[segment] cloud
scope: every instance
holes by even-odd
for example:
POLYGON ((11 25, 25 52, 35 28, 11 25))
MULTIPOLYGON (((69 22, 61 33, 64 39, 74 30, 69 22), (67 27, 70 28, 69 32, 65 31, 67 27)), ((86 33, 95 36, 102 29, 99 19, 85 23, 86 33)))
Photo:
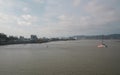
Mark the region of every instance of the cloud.
POLYGON ((9 15, 4 13, 0 13, 0 23, 5 24, 10 24, 16 22, 17 17, 12 15, 9 15))
POLYGON ((23 15, 21 16, 24 20, 29 21, 33 20, 33 17, 31 15, 27 14, 28 15, 23 15))
POLYGON ((73 0, 73 6, 74 6, 76 7, 80 5, 81 1, 82 0, 73 0))
POLYGON ((26 26, 24 25, 29 26, 31 25, 35 22, 37 22, 37 17, 33 16, 32 16, 29 14, 24 14, 26 15, 21 15, 20 18, 19 17, 17 23, 18 21, 18 25, 21 25, 26 26))
POLYGON ((28 13, 32 10, 31 9, 27 7, 25 7, 21 10, 23 10, 23 12, 28 13))
POLYGON ((0 23, 7 26, 12 25, 16 25, 17 27, 17 23, 19 25, 24 25, 24 26, 28 25, 32 25, 33 23, 37 22, 37 17, 35 16, 33 16, 29 14, 25 14, 20 16, 11 15, 3 13, 0 13, 0 23))
POLYGON ((57 18, 61 21, 66 21, 67 20, 71 21, 72 19, 72 15, 71 17, 64 14, 64 15, 57 16, 59 17, 57 18))
POLYGON ((33 0, 34 2, 39 3, 40 3, 40 4, 45 2, 45 0, 33 0))
MULTIPOLYGON (((57 32, 64 34, 91 34, 91 33, 95 34, 95 33, 97 34, 98 32, 101 33, 104 31, 105 34, 105 30, 107 32, 112 32, 110 33, 114 32, 110 30, 112 29, 111 28, 114 28, 117 26, 113 27, 112 25, 117 22, 118 24, 120 21, 120 17, 119 10, 118 10, 114 7, 112 6, 115 4, 110 3, 112 4, 103 4, 98 1, 94 0, 93 1, 89 1, 88 4, 83 5, 85 6, 84 10, 85 10, 84 12, 88 14, 86 15, 81 15, 79 16, 74 14, 72 15, 67 14, 66 16, 66 14, 58 16, 59 21, 57 22, 56 26, 53 27, 55 28, 50 31, 57 32)), ((117 27, 119 27, 120 28, 118 25, 117 27)), ((113 29, 111 30, 115 30, 113 29)))
POLYGON ((105 24, 117 21, 120 21, 120 17, 119 19, 120 15, 119 13, 120 11, 114 8, 113 5, 102 4, 97 1, 92 1, 88 3, 88 6, 87 4, 85 8, 88 13, 89 15, 90 13, 91 18, 95 20, 94 24, 95 23, 97 25, 105 25, 105 24))

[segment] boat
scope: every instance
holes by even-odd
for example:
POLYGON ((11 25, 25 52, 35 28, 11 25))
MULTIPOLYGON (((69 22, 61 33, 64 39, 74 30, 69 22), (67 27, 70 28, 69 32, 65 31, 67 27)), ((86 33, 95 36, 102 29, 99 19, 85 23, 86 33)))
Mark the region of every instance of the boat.
POLYGON ((103 39, 103 35, 102 37, 102 40, 101 43, 96 47, 101 48, 107 48, 108 46, 104 43, 103 39))
POLYGON ((109 47, 105 44, 100 44, 96 47, 101 48, 109 47))

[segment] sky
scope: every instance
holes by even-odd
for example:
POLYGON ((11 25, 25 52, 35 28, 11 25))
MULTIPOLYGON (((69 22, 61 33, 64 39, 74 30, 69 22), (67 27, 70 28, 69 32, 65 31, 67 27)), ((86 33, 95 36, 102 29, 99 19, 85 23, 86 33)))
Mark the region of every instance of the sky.
POLYGON ((8 35, 20 36, 21 35, 27 37, 28 37, 32 34, 34 34, 40 37, 57 37, 64 36, 83 35, 90 35, 109 34, 115 34, 113 33, 119 34, 120 32, 120 0, 0 0, 0 33, 4 33, 8 35))

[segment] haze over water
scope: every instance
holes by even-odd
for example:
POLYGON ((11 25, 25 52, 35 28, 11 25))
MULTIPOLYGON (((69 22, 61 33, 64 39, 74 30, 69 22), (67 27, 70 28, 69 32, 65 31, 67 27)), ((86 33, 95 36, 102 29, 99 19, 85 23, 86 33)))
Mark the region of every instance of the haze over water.
POLYGON ((14 45, 10 45, 0 46, 0 75, 120 75, 120 42, 107 40, 107 41, 104 42, 108 45, 108 48, 97 48, 97 44, 98 45, 100 41, 96 40, 82 40, 78 41, 64 41, 54 42, 39 44, 28 44, 14 45))

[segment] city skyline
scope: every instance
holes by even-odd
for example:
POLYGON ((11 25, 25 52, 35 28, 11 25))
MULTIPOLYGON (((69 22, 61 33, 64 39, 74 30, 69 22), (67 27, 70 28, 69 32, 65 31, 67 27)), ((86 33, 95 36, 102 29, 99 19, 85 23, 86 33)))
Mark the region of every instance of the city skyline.
POLYGON ((26 37, 29 37, 29 35, 34 34, 38 36, 39 37, 52 37, 67 36, 80 35, 84 35, 109 34, 120 33, 120 10, 120 4, 119 6, 120 0, 0 0, 0 33, 4 33, 8 35, 11 35, 18 36, 22 35, 26 37))

